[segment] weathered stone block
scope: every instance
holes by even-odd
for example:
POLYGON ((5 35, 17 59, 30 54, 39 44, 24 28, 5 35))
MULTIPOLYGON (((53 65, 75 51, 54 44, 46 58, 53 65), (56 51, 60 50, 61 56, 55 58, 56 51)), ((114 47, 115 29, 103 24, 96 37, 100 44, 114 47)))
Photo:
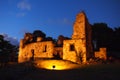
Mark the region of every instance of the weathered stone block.
POLYGON ((100 48, 100 50, 95 52, 95 57, 98 58, 106 60, 107 58, 107 53, 106 48, 100 48))
POLYGON ((82 62, 86 62, 86 49, 83 43, 82 44, 82 40, 64 40, 63 47, 63 59, 72 61, 73 62, 77 62, 78 63, 82 62))
MULTIPOLYGON (((93 51, 93 47, 92 43, 91 34, 92 32, 91 27, 84 12, 79 13, 76 17, 76 20, 74 24, 73 29, 72 40, 82 40, 81 44, 84 45, 84 46, 86 50, 86 54, 85 52, 86 56, 85 58, 88 59, 93 56, 94 56, 93 51)), ((76 45, 79 46, 81 45, 76 45)))

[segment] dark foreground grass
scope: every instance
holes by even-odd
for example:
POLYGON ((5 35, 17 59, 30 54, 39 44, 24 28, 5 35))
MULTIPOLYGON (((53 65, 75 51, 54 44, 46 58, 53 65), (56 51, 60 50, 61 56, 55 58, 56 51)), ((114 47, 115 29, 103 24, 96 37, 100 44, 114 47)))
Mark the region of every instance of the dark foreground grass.
POLYGON ((27 66, 24 64, 16 64, 8 65, 4 67, 0 67, 0 80, 120 80, 120 63, 114 63, 110 64, 98 64, 84 65, 81 67, 77 69, 67 70, 45 70, 36 68, 32 66, 27 66))

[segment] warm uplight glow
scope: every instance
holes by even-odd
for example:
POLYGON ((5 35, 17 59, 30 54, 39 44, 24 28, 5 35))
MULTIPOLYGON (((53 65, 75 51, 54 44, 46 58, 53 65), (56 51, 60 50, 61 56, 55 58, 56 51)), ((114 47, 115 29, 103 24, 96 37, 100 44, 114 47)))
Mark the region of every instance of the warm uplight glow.
POLYGON ((37 64, 35 66, 39 68, 41 68, 51 70, 65 70, 77 68, 79 66, 76 64, 74 64, 68 61, 60 60, 41 60, 34 62, 37 64))

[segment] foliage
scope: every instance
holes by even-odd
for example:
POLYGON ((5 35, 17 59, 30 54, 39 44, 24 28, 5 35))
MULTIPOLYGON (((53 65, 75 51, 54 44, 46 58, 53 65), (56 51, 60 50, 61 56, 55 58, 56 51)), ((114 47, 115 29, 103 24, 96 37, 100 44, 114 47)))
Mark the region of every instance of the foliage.
MULTIPOLYGON (((106 47, 108 52, 117 52, 115 51, 120 52, 120 46, 119 48, 120 44, 120 27, 115 28, 113 29, 109 27, 108 26, 106 23, 96 23, 92 25, 92 38, 95 43, 94 44, 96 45, 94 49, 97 50, 101 47, 106 47)), ((112 54, 114 53, 110 54, 112 53, 108 54, 110 55, 114 56, 113 55, 117 57, 119 55, 116 53, 112 54)))
POLYGON ((92 28, 92 37, 95 42, 96 40, 97 48, 104 47, 110 48, 111 47, 111 43, 113 38, 113 33, 114 33, 112 29, 108 27, 106 23, 97 23, 93 25, 92 28))
POLYGON ((71 38, 65 37, 63 35, 59 35, 57 41, 56 46, 60 46, 59 47, 63 46, 63 40, 67 40, 71 38))
POLYGON ((17 48, 17 47, 13 45, 8 41, 4 40, 4 38, 1 34, 0 37, 0 62, 4 62, 2 63, 7 62, 13 58, 13 55, 15 57, 16 56, 17 48), (11 57, 12 57, 12 58, 11 59, 11 57))
POLYGON ((37 37, 42 37, 44 39, 46 36, 46 34, 40 30, 35 30, 33 33, 33 37, 36 42, 37 37))

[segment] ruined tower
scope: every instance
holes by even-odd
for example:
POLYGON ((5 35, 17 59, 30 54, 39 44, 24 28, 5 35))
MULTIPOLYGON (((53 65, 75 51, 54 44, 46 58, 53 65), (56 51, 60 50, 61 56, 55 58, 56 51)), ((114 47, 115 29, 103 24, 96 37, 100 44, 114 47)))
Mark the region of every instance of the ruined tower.
POLYGON ((91 37, 92 33, 92 30, 87 18, 85 13, 83 12, 79 13, 76 17, 76 20, 74 24, 73 29, 72 39, 74 40, 78 39, 76 40, 80 40, 80 38, 83 42, 83 43, 86 47, 86 55, 88 58, 93 57, 93 50, 92 39, 92 35, 91 37))
POLYGON ((86 60, 90 58, 91 56, 92 58, 93 52, 92 46, 91 31, 92 33, 91 27, 84 12, 79 13, 76 17, 75 24, 74 22, 73 29, 72 40, 65 40, 64 43, 63 48, 64 46, 63 51, 63 59, 67 59, 68 60, 79 63, 80 62, 86 62, 86 60), (68 55, 72 55, 73 56, 68 56, 68 55))

